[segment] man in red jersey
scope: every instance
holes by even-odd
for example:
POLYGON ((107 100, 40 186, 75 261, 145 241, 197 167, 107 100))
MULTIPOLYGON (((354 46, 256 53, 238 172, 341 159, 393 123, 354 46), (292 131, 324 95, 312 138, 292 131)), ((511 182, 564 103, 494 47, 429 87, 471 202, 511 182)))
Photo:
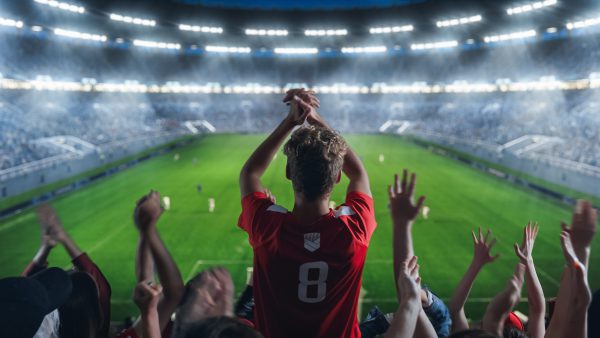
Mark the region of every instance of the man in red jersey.
POLYGON ((242 199, 242 210, 238 225, 247 232, 254 251, 253 291, 256 303, 254 313, 255 325, 267 338, 292 337, 360 337, 357 316, 357 305, 361 284, 362 272, 371 235, 376 227, 373 204, 367 173, 360 160, 340 135, 333 131, 315 110, 319 105, 319 101, 310 90, 296 89, 288 92, 283 101, 290 104, 289 114, 248 159, 240 174, 240 184, 242 199), (302 125, 305 121, 309 124, 296 130, 283 148, 287 158, 286 175, 293 185, 295 202, 291 212, 272 202, 264 191, 260 179, 283 142, 296 126, 302 125), (348 177, 349 181, 345 203, 334 210, 329 209, 329 197, 334 185, 340 181, 342 172, 348 177))

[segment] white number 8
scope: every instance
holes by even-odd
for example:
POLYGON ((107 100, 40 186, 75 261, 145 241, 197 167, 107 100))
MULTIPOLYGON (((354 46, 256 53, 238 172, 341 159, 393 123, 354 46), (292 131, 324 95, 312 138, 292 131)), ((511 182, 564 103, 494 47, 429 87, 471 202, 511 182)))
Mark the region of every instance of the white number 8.
POLYGON ((317 303, 323 301, 326 296, 326 283, 328 272, 328 264, 322 261, 311 262, 300 265, 299 276, 298 297, 300 301, 307 303, 317 303), (309 280, 309 271, 312 269, 318 269, 318 279, 314 280, 309 280), (309 286, 316 286, 317 290, 316 297, 308 297, 308 290, 309 286))

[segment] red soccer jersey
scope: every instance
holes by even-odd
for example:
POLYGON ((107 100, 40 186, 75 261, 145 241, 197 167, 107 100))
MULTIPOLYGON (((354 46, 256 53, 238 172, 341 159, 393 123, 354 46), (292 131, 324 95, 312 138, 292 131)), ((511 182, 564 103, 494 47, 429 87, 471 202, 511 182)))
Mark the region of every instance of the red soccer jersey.
POLYGON ((357 306, 361 284, 361 278, 369 242, 376 225, 372 198, 360 192, 352 192, 347 195, 345 203, 312 224, 299 224, 295 217, 283 207, 272 204, 262 192, 255 192, 242 198, 242 211, 238 225, 247 232, 254 251, 254 271, 255 323, 257 328, 267 338, 360 337, 357 316, 357 306))

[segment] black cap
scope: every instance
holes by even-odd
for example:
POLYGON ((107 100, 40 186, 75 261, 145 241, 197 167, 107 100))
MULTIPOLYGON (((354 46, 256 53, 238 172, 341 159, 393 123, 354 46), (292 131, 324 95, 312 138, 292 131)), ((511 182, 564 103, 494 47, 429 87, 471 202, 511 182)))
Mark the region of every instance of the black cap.
POLYGON ((45 316, 59 307, 67 300, 71 293, 72 285, 70 278, 64 270, 57 268, 48 268, 29 277, 11 277, 0 279, 0 336, 15 338, 31 338, 38 330, 45 316))

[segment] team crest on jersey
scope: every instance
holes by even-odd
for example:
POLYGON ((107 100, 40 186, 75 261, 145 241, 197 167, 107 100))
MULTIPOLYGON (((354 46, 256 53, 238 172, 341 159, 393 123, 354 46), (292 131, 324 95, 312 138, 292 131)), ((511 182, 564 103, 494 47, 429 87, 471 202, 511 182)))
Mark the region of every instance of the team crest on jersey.
POLYGON ((320 248, 320 233, 307 233, 305 234, 304 235, 304 246, 308 251, 313 252, 320 248))

